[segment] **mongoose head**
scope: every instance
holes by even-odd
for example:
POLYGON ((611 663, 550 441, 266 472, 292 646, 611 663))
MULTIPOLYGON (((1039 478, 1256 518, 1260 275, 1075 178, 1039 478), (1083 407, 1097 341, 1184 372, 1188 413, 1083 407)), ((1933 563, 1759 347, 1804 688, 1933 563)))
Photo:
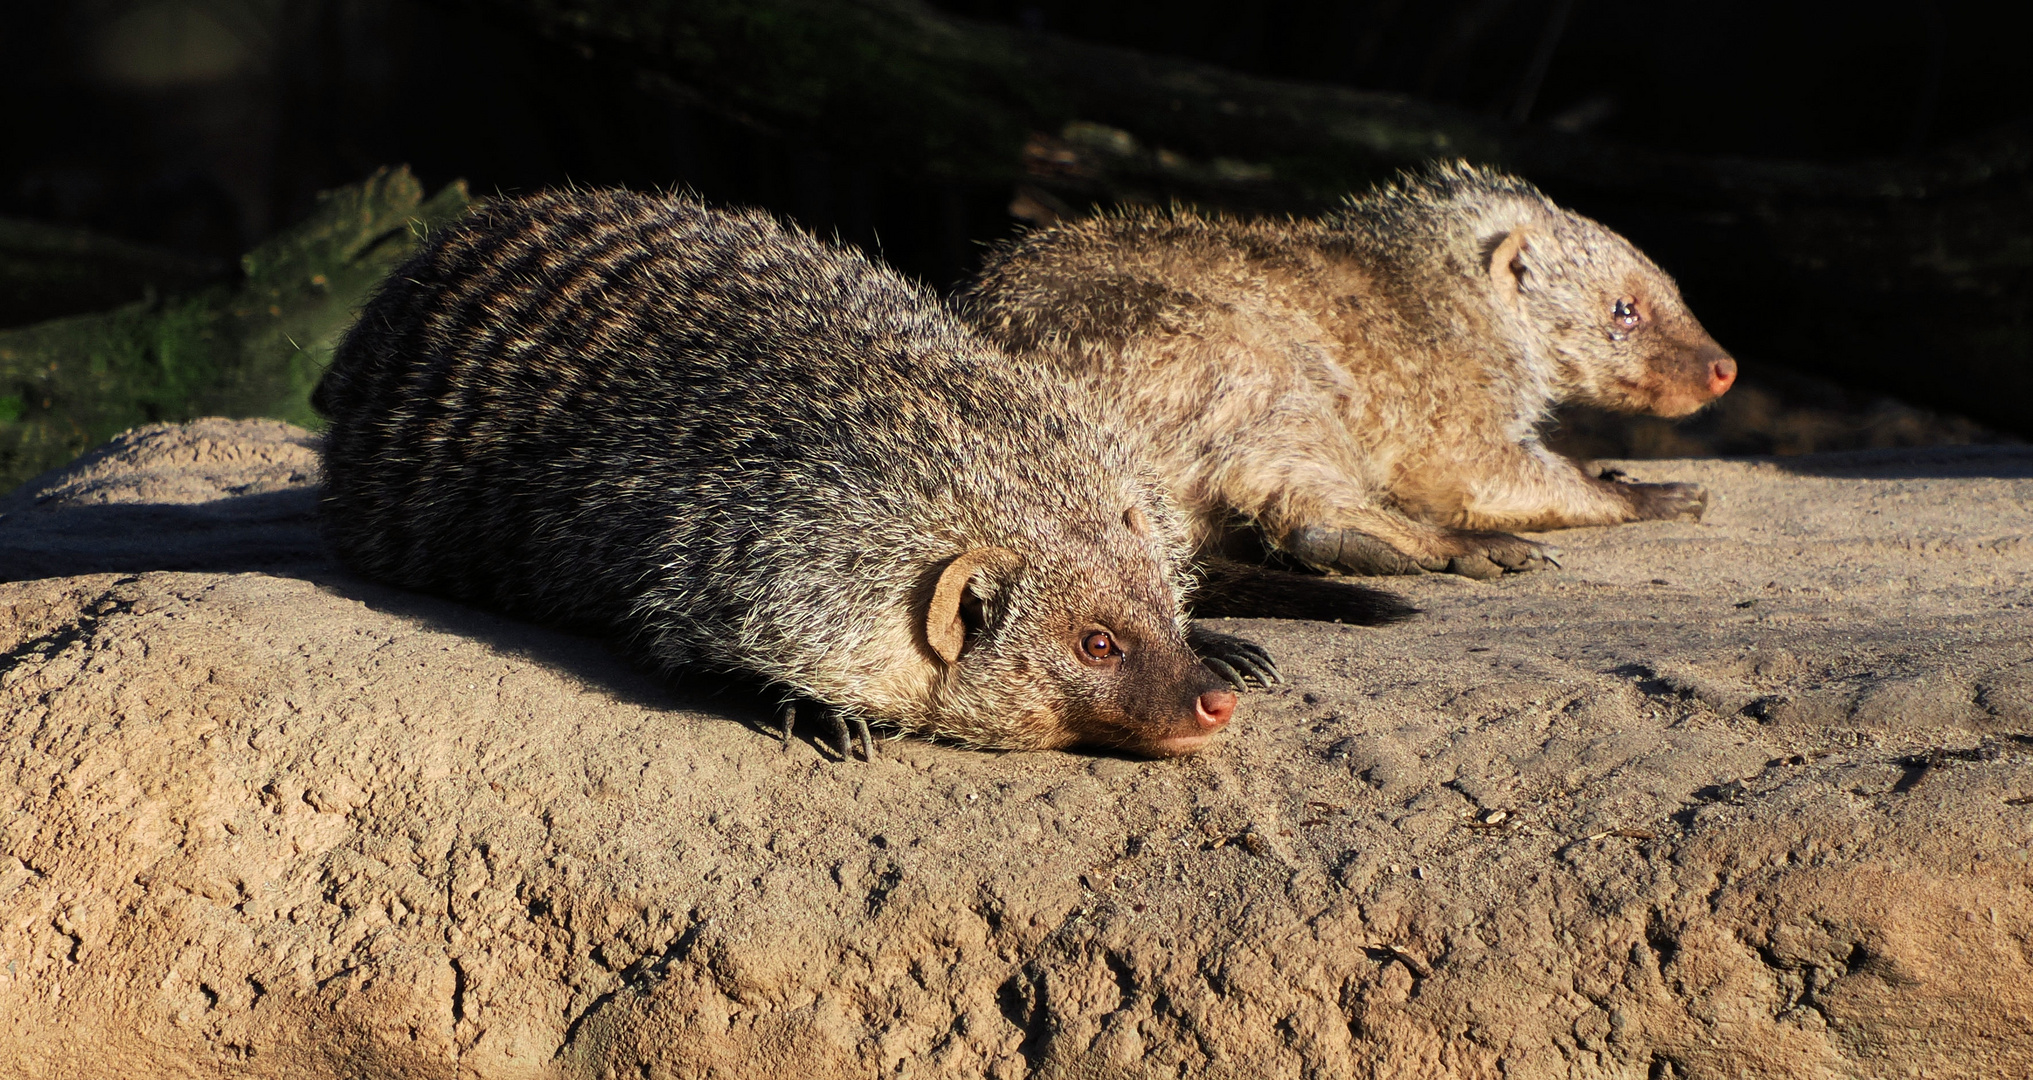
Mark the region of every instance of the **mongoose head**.
POLYGON ((1136 530, 1149 528, 1144 511, 1131 508, 1117 529, 1130 535, 1103 546, 1103 561, 1056 552, 1025 557, 1003 547, 982 547, 959 555, 940 570, 925 612, 925 640, 944 666, 932 702, 942 732, 982 744, 1032 750, 1094 744, 1150 756, 1178 756, 1198 750, 1230 721, 1237 695, 1196 657, 1185 641, 1177 585, 1165 560, 1136 530))
POLYGON ((1686 307, 1673 280, 1625 238, 1597 222, 1557 206, 1527 181, 1500 172, 1456 162, 1438 165, 1351 201, 1341 221, 1402 263, 1445 275, 1450 280, 1432 283, 1433 295, 1458 296, 1461 277, 1472 282, 1470 306, 1480 307, 1487 295, 1495 327, 1511 329, 1519 357, 1550 400, 1575 401, 1621 411, 1675 417, 1695 412, 1728 390, 1736 378, 1737 363, 1712 339, 1686 307))
POLYGON ((1677 417, 1695 412, 1728 390, 1737 374, 1736 363, 1706 332, 1685 305, 1673 280, 1624 238, 1595 221, 1546 205, 1551 211, 1483 239, 1487 274, 1498 303, 1522 325, 1525 350, 1551 367, 1556 397, 1625 412, 1677 417))

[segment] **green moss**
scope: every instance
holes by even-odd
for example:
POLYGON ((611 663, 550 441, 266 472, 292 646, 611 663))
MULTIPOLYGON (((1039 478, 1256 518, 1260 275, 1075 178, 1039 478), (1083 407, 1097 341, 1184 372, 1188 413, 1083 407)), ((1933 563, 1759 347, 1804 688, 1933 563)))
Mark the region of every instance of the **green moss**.
POLYGON ((462 183, 449 185, 428 200, 414 176, 401 168, 382 170, 361 184, 326 193, 312 218, 243 257, 239 282, 96 314, 61 319, 0 333, 0 490, 6 490, 130 426, 214 415, 275 418, 310 426, 318 423, 307 399, 339 339, 378 280, 413 249, 427 228, 455 219, 470 203, 462 183))

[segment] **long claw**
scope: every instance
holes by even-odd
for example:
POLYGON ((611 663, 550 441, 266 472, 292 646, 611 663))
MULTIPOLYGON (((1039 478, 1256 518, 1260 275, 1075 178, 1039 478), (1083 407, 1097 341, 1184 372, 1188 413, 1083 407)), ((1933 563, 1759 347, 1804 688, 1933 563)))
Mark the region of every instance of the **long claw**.
POLYGON ((1276 665, 1268 651, 1256 644, 1238 639, 1235 652, 1252 663, 1270 670, 1275 671, 1276 665))
POLYGON ((834 708, 826 708, 826 715, 831 727, 835 746, 843 761, 851 761, 853 757, 848 724, 841 710, 834 708))
POLYGON ((781 704, 778 715, 780 741, 785 752, 789 750, 794 727, 798 717, 798 702, 794 699, 781 704))
POLYGON ((870 762, 875 761, 875 747, 869 725, 865 718, 857 716, 853 722, 862 744, 864 760, 870 762))
POLYGON ((1271 684, 1261 668, 1242 657, 1230 657, 1229 661, 1244 678, 1248 682, 1258 687, 1266 687, 1271 684))
POLYGON ((1247 651, 1238 648, 1225 653, 1221 659, 1233 668, 1246 680, 1254 683, 1259 686, 1269 686, 1269 680, 1265 664, 1261 659, 1247 651))
POLYGON ((1239 691, 1247 690, 1247 682, 1245 678, 1234 666, 1219 658, 1209 656, 1201 658, 1204 665, 1239 691))
POLYGON ((1254 679, 1260 687, 1266 687, 1282 681, 1281 677, 1274 666, 1260 661, 1253 657, 1235 656, 1230 658, 1231 662, 1248 677, 1254 679))

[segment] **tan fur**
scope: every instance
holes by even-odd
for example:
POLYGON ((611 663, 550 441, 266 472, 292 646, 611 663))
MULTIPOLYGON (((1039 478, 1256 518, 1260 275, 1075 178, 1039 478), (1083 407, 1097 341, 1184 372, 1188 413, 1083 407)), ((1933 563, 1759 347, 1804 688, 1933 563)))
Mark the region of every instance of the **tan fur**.
MULTIPOLYGON (((944 673, 952 668, 958 660, 942 662, 926 654, 920 645, 908 611, 891 610, 879 614, 865 640, 857 645, 857 652, 871 659, 860 679, 867 712, 875 716, 910 716, 927 712, 926 703, 934 701, 944 673)), ((935 731, 935 721, 928 721, 924 727, 935 731)))
POLYGON ((1399 573, 1446 569, 1482 576, 1539 564, 1538 546, 1494 530, 1541 529, 1699 515, 1706 496, 1691 485, 1634 485, 1596 478, 1542 445, 1536 432, 1554 404, 1570 400, 1671 417, 1694 411, 1728 386, 1736 367, 1686 310, 1671 279, 1615 232, 1556 206, 1518 179, 1456 164, 1378 191, 1321 220, 1237 222, 1177 210, 1104 216, 1033 232, 996 253, 962 300, 975 325, 1006 346, 1068 373, 1133 420, 1177 500, 1191 512, 1197 546, 1211 551, 1235 524, 1253 525, 1268 545, 1319 569, 1399 573), (1638 326, 1626 327, 1617 311, 1634 311, 1638 326))

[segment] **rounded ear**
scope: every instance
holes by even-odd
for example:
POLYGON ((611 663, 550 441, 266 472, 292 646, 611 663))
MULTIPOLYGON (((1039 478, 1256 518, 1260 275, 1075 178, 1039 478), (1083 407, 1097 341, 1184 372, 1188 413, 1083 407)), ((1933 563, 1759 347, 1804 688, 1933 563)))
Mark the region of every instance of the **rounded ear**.
POLYGON ((949 665, 957 663, 972 621, 977 630, 982 623, 981 603, 991 599, 1024 562, 1014 551, 998 547, 986 547, 963 553, 948 563, 939 576, 926 614, 925 633, 927 644, 949 665))
POLYGON ((1515 309, 1527 269, 1524 259, 1524 252, 1528 239, 1527 229, 1519 228, 1502 237, 1490 250, 1487 271, 1497 295, 1502 302, 1515 309))
POLYGON ((1147 539, 1151 536, 1150 524, 1147 516, 1140 507, 1132 505, 1124 511, 1123 518, 1126 527, 1135 535, 1140 538, 1147 539))

